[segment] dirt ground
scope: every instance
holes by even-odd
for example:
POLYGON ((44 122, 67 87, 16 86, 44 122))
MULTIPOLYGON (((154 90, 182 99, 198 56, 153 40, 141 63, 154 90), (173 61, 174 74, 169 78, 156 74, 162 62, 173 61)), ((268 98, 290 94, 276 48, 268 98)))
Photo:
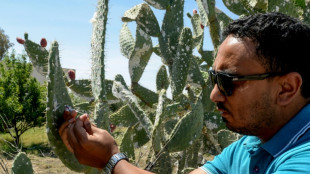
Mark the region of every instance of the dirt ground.
MULTIPOLYGON (((63 163, 57 158, 45 156, 46 157, 42 157, 35 155, 28 154, 27 156, 31 159, 32 164, 35 174, 77 174, 77 172, 74 172, 69 169, 63 165, 63 163)), ((14 160, 6 160, 8 169, 11 169, 13 161, 14 160)), ((1 174, 4 173, 2 169, 0 167, 0 172, 1 174)))

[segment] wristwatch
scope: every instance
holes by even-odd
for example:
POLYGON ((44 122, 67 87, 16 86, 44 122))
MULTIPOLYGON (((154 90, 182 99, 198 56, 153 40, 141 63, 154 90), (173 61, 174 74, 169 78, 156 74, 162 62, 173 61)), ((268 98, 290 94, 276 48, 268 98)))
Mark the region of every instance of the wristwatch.
POLYGON ((116 153, 118 154, 114 154, 110 159, 106 165, 103 169, 103 173, 107 174, 111 174, 116 164, 121 160, 126 159, 124 160, 128 161, 128 158, 126 154, 122 153, 116 153))

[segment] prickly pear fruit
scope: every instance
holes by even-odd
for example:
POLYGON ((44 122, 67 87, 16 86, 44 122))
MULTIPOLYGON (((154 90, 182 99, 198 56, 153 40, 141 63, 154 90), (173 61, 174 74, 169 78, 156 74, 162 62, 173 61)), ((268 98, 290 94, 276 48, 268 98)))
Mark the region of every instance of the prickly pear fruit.
POLYGON ((111 132, 115 132, 114 131, 116 127, 116 125, 112 124, 110 124, 110 128, 111 132))
POLYGON ((23 38, 17 37, 16 39, 18 43, 23 44, 25 43, 25 40, 21 39, 23 38))
POLYGON ((202 30, 203 28, 204 30, 204 25, 202 24, 200 24, 202 30))
POLYGON ((68 75, 71 80, 75 80, 75 72, 73 70, 69 70, 68 73, 68 75))
POLYGON ((40 42, 40 45, 45 48, 47 45, 47 43, 46 38, 42 38, 40 42))
POLYGON ((193 15, 197 14, 197 10, 195 9, 193 9, 193 15))

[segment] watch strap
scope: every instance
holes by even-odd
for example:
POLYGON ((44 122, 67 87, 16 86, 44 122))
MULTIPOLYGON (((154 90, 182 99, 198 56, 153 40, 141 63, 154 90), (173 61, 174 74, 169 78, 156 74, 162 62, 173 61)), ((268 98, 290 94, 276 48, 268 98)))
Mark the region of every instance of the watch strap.
POLYGON ((107 174, 111 174, 116 164, 121 160, 126 159, 124 160, 128 161, 128 158, 126 154, 122 153, 116 153, 118 154, 114 154, 110 159, 106 165, 103 169, 103 173, 107 174))

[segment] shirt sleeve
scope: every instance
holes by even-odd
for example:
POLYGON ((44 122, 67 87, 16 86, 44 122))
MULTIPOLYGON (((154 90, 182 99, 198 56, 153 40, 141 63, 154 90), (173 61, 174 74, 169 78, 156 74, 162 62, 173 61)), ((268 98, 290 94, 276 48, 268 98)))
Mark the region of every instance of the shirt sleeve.
POLYGON ((227 174, 229 170, 232 166, 231 166, 235 157, 235 155, 237 155, 239 150, 241 149, 240 146, 243 142, 245 137, 242 137, 241 139, 233 143, 224 149, 221 154, 218 155, 214 157, 215 158, 211 161, 207 161, 203 166, 199 167, 208 174, 227 174))
POLYGON ((208 174, 223 174, 227 173, 228 169, 227 164, 227 157, 226 159, 228 148, 230 147, 226 147, 223 152, 220 154, 214 157, 215 158, 211 161, 207 161, 202 167, 199 167, 208 174))

